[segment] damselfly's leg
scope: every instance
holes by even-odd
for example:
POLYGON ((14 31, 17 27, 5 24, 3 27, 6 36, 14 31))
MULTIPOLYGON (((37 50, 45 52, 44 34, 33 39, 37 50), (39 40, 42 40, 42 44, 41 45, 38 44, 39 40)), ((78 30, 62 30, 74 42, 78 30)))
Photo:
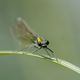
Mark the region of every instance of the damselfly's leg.
POLYGON ((51 54, 51 56, 54 56, 55 58, 54 51, 47 47, 46 47, 46 50, 48 53, 51 54), (48 51, 50 51, 48 52, 48 51), (50 52, 50 53, 49 52, 50 52))
POLYGON ((37 48, 36 50, 31 53, 34 53, 40 50, 42 48, 37 48))
POLYGON ((25 50, 33 47, 33 43, 32 45, 26 46, 19 51, 24 51, 25 50))
POLYGON ((35 48, 37 49, 32 52, 33 53, 34 53, 41 49, 41 47, 40 47, 36 44, 34 44, 34 48, 35 48))
POLYGON ((50 58, 51 56, 51 55, 47 50, 45 47, 44 49, 47 53, 50 58))
POLYGON ((53 56, 56 60, 57 61, 58 61, 57 57, 56 57, 54 53, 53 55, 54 52, 50 49, 48 48, 49 47, 45 48, 45 50, 50 57, 53 56), (49 50, 50 52, 51 53, 48 52, 49 50))
POLYGON ((28 49, 34 46, 32 45, 28 45, 30 46, 25 46, 25 47, 17 51, 16 53, 22 51, 24 55, 24 50, 28 49))

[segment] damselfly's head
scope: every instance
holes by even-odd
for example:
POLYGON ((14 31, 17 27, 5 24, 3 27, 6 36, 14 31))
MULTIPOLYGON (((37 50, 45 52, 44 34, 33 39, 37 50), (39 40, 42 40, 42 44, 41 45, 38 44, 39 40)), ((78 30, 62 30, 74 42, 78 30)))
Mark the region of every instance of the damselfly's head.
POLYGON ((49 45, 49 41, 44 39, 40 37, 38 37, 37 40, 38 47, 39 46, 44 48, 48 46, 46 45, 49 45))

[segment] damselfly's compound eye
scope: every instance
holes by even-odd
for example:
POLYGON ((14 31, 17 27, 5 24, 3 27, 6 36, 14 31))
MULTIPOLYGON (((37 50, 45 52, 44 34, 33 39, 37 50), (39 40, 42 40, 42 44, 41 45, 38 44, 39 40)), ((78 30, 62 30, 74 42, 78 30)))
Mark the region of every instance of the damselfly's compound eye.
POLYGON ((47 39, 46 44, 49 45, 49 41, 47 39))

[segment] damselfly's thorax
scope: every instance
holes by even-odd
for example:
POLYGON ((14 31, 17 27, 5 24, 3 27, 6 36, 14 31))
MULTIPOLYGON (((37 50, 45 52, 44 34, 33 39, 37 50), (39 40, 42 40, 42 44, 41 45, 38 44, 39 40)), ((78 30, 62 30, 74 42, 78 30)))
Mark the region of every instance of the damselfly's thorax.
POLYGON ((48 44, 49 46, 49 41, 44 39, 40 37, 38 37, 37 40, 37 45, 40 47, 46 48, 47 46, 48 44))

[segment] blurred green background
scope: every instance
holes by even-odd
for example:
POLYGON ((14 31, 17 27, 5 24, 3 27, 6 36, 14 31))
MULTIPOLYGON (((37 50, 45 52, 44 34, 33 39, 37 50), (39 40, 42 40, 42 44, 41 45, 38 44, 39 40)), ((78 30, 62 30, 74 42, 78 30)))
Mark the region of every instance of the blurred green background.
MULTIPOLYGON (((0 50, 17 50, 17 44, 13 38, 12 37, 10 31, 9 32, 10 27, 14 26, 18 17, 21 17, 26 20, 29 25, 30 25, 32 29, 41 35, 47 38, 50 42, 50 43, 49 47, 54 50, 55 54, 60 58, 64 59, 78 66, 80 66, 80 1, 78 0, 0 0, 0 50)), ((57 64, 51 62, 47 60, 35 58, 35 57, 20 55, 17 56, 0 56, 0 80, 80 80, 80 75, 64 67, 57 64)), ((39 51, 39 53, 42 53, 44 51, 39 51)))

